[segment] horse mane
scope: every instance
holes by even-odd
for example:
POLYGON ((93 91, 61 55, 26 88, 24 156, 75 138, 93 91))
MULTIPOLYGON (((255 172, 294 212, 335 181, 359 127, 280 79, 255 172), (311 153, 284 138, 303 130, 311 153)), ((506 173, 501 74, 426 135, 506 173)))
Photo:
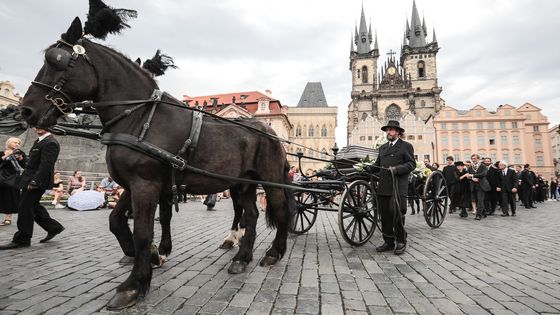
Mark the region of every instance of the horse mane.
POLYGON ((91 35, 96 38, 105 39, 109 33, 116 34, 120 33, 125 28, 130 28, 130 26, 124 22, 137 17, 137 11, 125 9, 116 9, 108 6, 101 0, 89 0, 89 10, 84 28, 84 32, 91 35))

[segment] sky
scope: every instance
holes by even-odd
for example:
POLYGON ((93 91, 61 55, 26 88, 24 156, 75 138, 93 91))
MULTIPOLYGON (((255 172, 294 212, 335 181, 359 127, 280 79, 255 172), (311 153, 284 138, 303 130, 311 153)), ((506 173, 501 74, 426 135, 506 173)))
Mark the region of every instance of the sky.
MULTIPOLYGON (((351 32, 359 21, 362 4, 368 21, 377 32, 380 52, 378 67, 382 65, 391 49, 399 52, 406 18, 410 20, 412 0, 381 1, 377 0, 284 0, 280 1, 256 0, 149 0, 104 0, 112 7, 138 10, 138 18, 129 22, 131 28, 123 31, 121 35, 109 35, 105 43, 133 59, 148 59, 159 49, 173 57, 179 69, 171 70, 158 79, 159 87, 180 99, 184 95, 194 96, 245 91, 272 91, 272 97, 280 100, 283 105, 296 106, 307 82, 321 82, 329 105, 338 107, 337 142, 345 145, 347 108, 350 101, 351 74, 348 68, 351 32)), ((478 0, 460 1, 416 0, 420 15, 425 17, 430 40, 434 26, 441 51, 437 55, 439 83, 443 88, 442 96, 447 105, 459 109, 469 109, 478 104, 492 110, 503 103, 518 107, 527 101, 542 109, 552 126, 560 122, 560 41, 556 35, 560 25, 560 0, 478 0)), ((60 34, 66 31, 74 17, 78 16, 85 22, 88 9, 88 0, 19 0, 0 2, 0 27, 2 34, 0 53, 0 80, 11 80, 16 86, 16 91, 23 95, 43 62, 43 50, 58 39, 60 34)))

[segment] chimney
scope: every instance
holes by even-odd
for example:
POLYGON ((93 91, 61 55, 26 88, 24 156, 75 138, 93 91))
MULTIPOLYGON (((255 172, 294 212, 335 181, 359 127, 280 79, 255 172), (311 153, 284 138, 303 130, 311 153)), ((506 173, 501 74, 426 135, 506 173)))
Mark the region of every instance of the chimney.
POLYGON ((272 95, 272 94, 271 90, 267 89, 265 91, 266 96, 271 97, 272 95))

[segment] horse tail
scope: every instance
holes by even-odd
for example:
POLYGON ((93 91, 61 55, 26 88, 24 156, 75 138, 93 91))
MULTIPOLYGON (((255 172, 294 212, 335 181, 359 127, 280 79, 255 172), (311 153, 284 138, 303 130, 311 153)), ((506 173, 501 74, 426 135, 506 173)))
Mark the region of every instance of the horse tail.
MULTIPOLYGON (((287 211, 287 219, 289 224, 291 225, 296 212, 296 207, 295 200, 293 196, 293 189, 287 188, 283 188, 285 198, 285 202, 284 206, 288 207, 281 210, 287 211)), ((278 224, 278 218, 270 207, 270 203, 267 203, 266 219, 268 227, 276 228, 278 224)), ((283 171, 283 184, 289 185, 291 182, 288 177, 290 166, 287 159, 284 164, 283 171)))

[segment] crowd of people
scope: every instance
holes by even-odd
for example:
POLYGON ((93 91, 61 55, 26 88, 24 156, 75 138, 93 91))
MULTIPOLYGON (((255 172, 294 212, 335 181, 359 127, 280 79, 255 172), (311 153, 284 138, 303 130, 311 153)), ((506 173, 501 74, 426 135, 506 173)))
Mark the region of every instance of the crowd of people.
MULTIPOLYGON (((460 211, 460 217, 468 217, 469 210, 474 215, 475 219, 479 220, 493 214, 497 209, 501 209, 501 216, 517 216, 517 202, 526 209, 536 208, 536 204, 543 202, 549 198, 560 200, 557 181, 554 177, 549 183, 540 175, 532 171, 529 164, 513 166, 508 165, 506 161, 498 161, 494 162, 488 157, 481 159, 478 154, 473 154, 470 161, 454 161, 452 156, 447 157, 447 164, 442 170, 450 192, 450 213, 460 211)), ((439 168, 425 160, 424 164, 433 171, 439 168)))

